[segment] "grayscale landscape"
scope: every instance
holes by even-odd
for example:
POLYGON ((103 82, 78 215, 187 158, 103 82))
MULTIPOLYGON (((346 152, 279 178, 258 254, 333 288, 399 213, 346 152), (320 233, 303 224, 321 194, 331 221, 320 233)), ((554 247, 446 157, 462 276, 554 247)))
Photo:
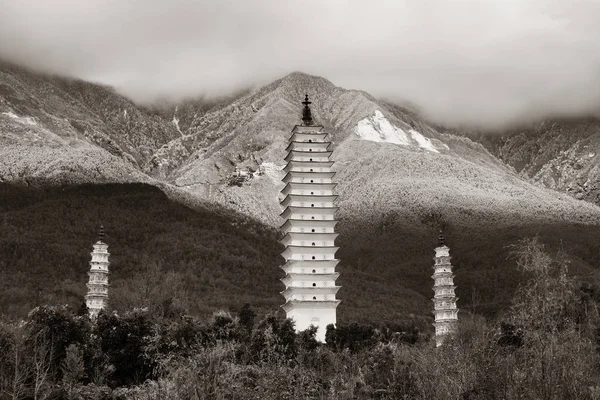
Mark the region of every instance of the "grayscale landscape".
POLYGON ((40 2, 10 0, 0 7, 0 350, 0 399, 600 399, 600 31, 593 16, 600 15, 600 6, 594 1, 576 1, 569 6, 555 1, 424 3, 410 1, 365 3, 336 1, 162 2, 40 2))

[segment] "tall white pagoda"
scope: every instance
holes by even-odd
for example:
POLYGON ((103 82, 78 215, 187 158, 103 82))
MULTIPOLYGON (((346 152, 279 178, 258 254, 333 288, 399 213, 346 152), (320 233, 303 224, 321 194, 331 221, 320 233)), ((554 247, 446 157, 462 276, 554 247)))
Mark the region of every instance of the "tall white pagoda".
POLYGON ((285 299, 284 309, 288 318, 292 318, 295 322, 297 331, 302 331, 313 325, 318 327, 317 340, 324 342, 327 325, 336 323, 336 308, 341 301, 336 299, 336 294, 340 288, 335 282, 339 275, 335 268, 340 261, 334 257, 338 247, 333 243, 338 236, 334 229, 337 222, 335 214, 338 208, 334 206, 337 196, 333 194, 336 184, 332 182, 335 173, 330 169, 334 163, 331 159, 331 144, 323 126, 314 124, 309 106, 311 103, 306 94, 301 125, 297 125, 293 128, 287 149, 284 183, 282 206, 286 208, 281 215, 285 222, 281 228, 284 235, 280 242, 286 247, 282 255, 286 262, 282 267, 286 274, 281 280, 285 285, 285 290, 281 292, 285 299))
POLYGON ((86 304, 89 312, 90 318, 96 318, 100 311, 106 307, 108 302, 108 292, 109 284, 108 280, 109 272, 109 257, 108 246, 104 241, 104 229, 101 225, 98 240, 93 246, 93 250, 91 254, 90 271, 88 272, 89 280, 87 284, 88 292, 86 296, 86 304))
POLYGON ((434 321, 436 346, 441 346, 445 336, 451 334, 455 331, 458 319, 457 298, 455 294, 455 286, 453 280, 454 276, 452 272, 451 258, 449 254, 449 248, 445 245, 442 231, 440 229, 439 240, 439 246, 435 250, 435 256, 434 273, 432 277, 434 281, 434 299, 433 297, 435 323, 434 321))

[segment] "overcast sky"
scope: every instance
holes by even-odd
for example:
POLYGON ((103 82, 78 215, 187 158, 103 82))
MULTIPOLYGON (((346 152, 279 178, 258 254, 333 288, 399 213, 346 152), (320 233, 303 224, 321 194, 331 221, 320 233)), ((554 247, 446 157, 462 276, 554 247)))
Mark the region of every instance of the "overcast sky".
POLYGON ((600 111, 600 0, 345 0, 214 0, 2 0, 0 8, 0 57, 46 71, 78 77, 115 86, 120 92, 139 101, 147 101, 160 96, 222 95, 244 86, 268 82, 297 70, 322 76, 339 86, 367 91, 375 96, 414 103, 436 121, 444 123, 481 123, 492 126, 551 115, 580 115, 600 111))

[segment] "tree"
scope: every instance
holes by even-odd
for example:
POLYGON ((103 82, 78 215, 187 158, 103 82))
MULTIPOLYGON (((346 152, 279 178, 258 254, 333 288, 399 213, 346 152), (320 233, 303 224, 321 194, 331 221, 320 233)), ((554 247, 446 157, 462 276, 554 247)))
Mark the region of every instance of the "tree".
POLYGON ((158 260, 153 260, 146 257, 141 261, 141 268, 133 278, 121 282, 120 286, 116 286, 112 289, 111 302, 116 310, 123 311, 130 310, 136 308, 144 308, 158 316, 168 317, 183 314, 185 310, 179 305, 178 298, 185 297, 182 283, 183 279, 181 274, 172 271, 165 271, 162 261, 158 260))
POLYGON ((327 345, 338 351, 348 348, 352 352, 356 352, 370 348, 375 345, 375 329, 371 326, 354 323, 348 325, 338 324, 337 328, 332 325, 327 325, 326 338, 327 345))
POLYGON ((542 330, 546 332, 552 332, 565 327, 573 322, 573 306, 576 302, 573 278, 568 278, 568 262, 565 254, 559 253, 554 257, 547 253, 539 238, 524 239, 514 246, 513 255, 516 259, 518 268, 523 272, 530 275, 530 279, 520 286, 514 296, 511 309, 511 315, 515 325, 522 327, 527 330, 542 330))
POLYGON ((209 335, 212 342, 225 341, 231 341, 239 339, 239 333, 240 331, 238 321, 231 316, 229 312, 221 310, 214 313, 213 314, 211 323, 209 327, 209 335))
POLYGON ((79 316, 89 316, 89 311, 87 305, 85 301, 83 301, 80 305, 78 309, 76 314, 79 316))
POLYGON ((52 349, 50 361, 50 368, 59 380, 61 376, 60 369, 61 363, 65 356, 67 347, 72 344, 77 344, 81 346, 85 344, 91 331, 91 325, 88 316, 74 316, 66 306, 53 307, 47 306, 37 307, 29 313, 27 326, 27 334, 28 346, 33 347, 35 342, 42 341, 47 347, 52 349))
POLYGON ((293 320, 289 319, 280 320, 275 315, 269 315, 260 321, 252 336, 250 348, 250 352, 254 357, 255 361, 266 361, 274 363, 285 363, 296 358, 297 353, 296 336, 294 324, 293 320))
POLYGON ((53 348, 52 343, 47 343, 42 334, 38 334, 33 341, 33 355, 31 360, 32 364, 33 380, 33 395, 35 400, 42 400, 47 398, 52 393, 52 386, 51 377, 52 379, 51 363, 53 356, 53 348))
POLYGON ((9 398, 14 400, 22 398, 27 391, 27 382, 31 373, 30 365, 27 361, 27 351, 26 340, 21 326, 2 324, 0 326, 0 349, 4 356, 0 358, 0 393, 6 394, 9 398))
POLYGON ((298 340, 298 346, 302 349, 310 352, 316 349, 320 345, 316 339, 316 335, 318 327, 311 325, 306 330, 299 332, 297 336, 298 340))
POLYGON ((139 383, 151 377, 156 361, 145 350, 152 335, 153 322, 148 312, 143 310, 135 310, 127 313, 122 317, 115 314, 109 315, 100 315, 97 320, 97 332, 100 342, 102 352, 108 356, 110 362, 114 367, 111 377, 116 385, 126 385, 139 383))
POLYGON ((587 327, 577 324, 577 312, 578 302, 573 278, 568 276, 568 257, 563 251, 553 256, 547 252, 538 237, 531 239, 524 239, 516 245, 514 251, 519 269, 528 275, 529 279, 520 286, 515 294, 508 318, 510 325, 504 325, 504 342, 513 344, 512 352, 506 355, 506 366, 510 365, 510 377, 512 385, 502 385, 510 389, 513 398, 525 392, 534 398, 546 399, 565 398, 579 398, 584 397, 588 387, 597 384, 588 371, 592 370, 597 363, 593 340, 587 327), (515 344, 519 347, 514 349, 515 344))
POLYGON ((76 344, 72 344, 67 347, 65 357, 61 364, 62 380, 68 399, 73 399, 74 397, 77 386, 83 377, 85 371, 82 351, 76 344))
POLYGON ((249 303, 247 303, 239 310, 238 315, 239 323, 249 337, 254 327, 255 320, 256 314, 252 309, 249 303))

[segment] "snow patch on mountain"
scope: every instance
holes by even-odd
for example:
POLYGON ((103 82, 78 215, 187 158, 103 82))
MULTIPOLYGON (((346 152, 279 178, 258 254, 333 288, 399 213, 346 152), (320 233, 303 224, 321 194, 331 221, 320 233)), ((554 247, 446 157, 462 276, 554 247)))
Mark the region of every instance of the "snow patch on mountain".
POLYGON ((417 131, 411 129, 409 132, 414 140, 418 143, 419 147, 420 147, 433 152, 439 153, 439 152, 435 147, 429 138, 426 137, 417 131))
POLYGON ((427 138, 417 131, 412 129, 407 132, 400 128, 395 126, 377 109, 374 114, 359 121, 356 128, 356 134, 362 139, 377 142, 383 142, 403 145, 406 146, 416 146, 432 152, 439 152, 435 147, 429 138, 427 138))
POLYGON ((34 118, 30 117, 21 117, 12 112, 8 111, 10 112, 3 112, 2 115, 5 115, 11 118, 16 120, 21 123, 28 125, 37 125, 37 124, 34 118))
MULTIPOLYGON (((180 128, 179 123, 180 119, 178 117, 177 119, 178 105, 175 109, 173 116, 172 122, 176 128, 176 130, 181 134, 182 138, 184 135, 180 128)), ((194 115, 194 119, 196 116, 197 115, 194 115)))
POLYGON ((373 116, 370 116, 359 121, 356 128, 356 132, 361 139, 379 142, 385 142, 405 145, 409 145, 410 143, 408 136, 403 130, 392 125, 382 113, 378 109, 373 116))
POLYGON ((180 136, 184 136, 184 135, 180 128, 179 124, 179 120, 174 114, 172 121, 172 122, 176 128, 176 130, 182 135, 180 136))

